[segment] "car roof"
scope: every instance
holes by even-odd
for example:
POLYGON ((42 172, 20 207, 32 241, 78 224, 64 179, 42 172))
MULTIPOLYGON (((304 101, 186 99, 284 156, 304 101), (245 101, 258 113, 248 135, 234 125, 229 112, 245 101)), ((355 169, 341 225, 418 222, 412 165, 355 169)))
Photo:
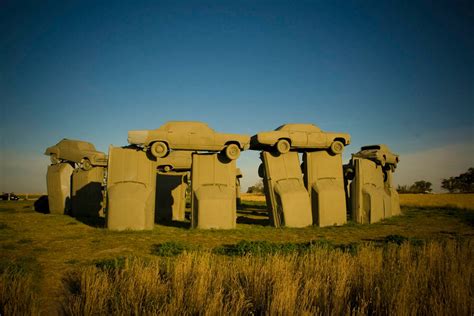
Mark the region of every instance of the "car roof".
POLYGON ((84 141, 68 139, 64 138, 66 139, 63 139, 56 145, 62 147, 67 147, 82 150, 96 150, 95 146, 92 143, 84 141))
POLYGON ((212 130, 208 125, 207 123, 196 121, 168 121, 159 128, 161 130, 176 130, 180 131, 180 130, 184 131, 191 130, 212 130))
POLYGON ((390 150, 388 146, 384 144, 379 144, 375 145, 369 145, 361 147, 361 150, 378 150, 389 151, 390 153, 390 150))
POLYGON ((312 124, 290 123, 292 124, 285 124, 280 126, 276 129, 274 130, 279 131, 292 131, 311 132, 320 132, 321 130, 320 128, 313 124, 312 124))

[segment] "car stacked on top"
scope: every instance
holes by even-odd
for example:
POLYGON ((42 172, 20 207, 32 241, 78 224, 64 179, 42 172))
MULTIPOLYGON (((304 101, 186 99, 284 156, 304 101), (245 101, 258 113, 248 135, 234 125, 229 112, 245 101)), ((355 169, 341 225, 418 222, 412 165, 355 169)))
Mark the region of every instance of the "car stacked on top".
POLYGON ((255 135, 251 139, 251 149, 258 150, 263 150, 274 149, 281 154, 287 153, 291 150, 297 151, 317 149, 328 149, 334 154, 341 154, 346 146, 350 144, 350 135, 346 133, 323 132, 320 128, 313 124, 285 124, 272 131, 261 132, 255 135))
POLYGON ((395 154, 391 151, 387 145, 383 144, 376 145, 370 145, 361 147, 361 150, 353 155, 353 157, 363 158, 371 160, 379 164, 386 169, 394 170, 396 168, 399 161, 399 156, 395 154))
POLYGON ((107 157, 105 153, 96 150, 95 146, 89 142, 67 139, 63 139, 55 145, 46 149, 45 154, 50 156, 51 162, 53 164, 57 164, 63 162, 70 162, 79 164, 83 170, 90 170, 94 166, 107 166, 107 157))
POLYGON ((128 141, 131 145, 135 145, 149 151, 154 157, 159 158, 165 157, 173 150, 202 151, 218 152, 222 150, 229 160, 235 160, 240 156, 240 152, 249 148, 250 136, 246 135, 221 133, 216 132, 205 123, 192 121, 171 121, 154 130, 137 130, 128 132, 128 141))

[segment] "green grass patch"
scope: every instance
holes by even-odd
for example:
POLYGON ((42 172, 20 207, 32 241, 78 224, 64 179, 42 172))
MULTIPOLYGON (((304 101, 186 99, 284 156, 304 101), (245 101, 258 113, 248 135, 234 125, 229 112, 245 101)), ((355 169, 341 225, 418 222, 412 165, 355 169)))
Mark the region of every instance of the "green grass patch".
POLYGON ((228 256, 241 256, 250 255, 261 256, 277 254, 286 254, 297 253, 302 254, 316 248, 336 248, 330 241, 323 239, 302 243, 275 243, 263 240, 257 241, 250 241, 244 240, 240 241, 236 244, 229 244, 220 246, 213 249, 213 253, 228 256))
POLYGON ((114 270, 126 268, 125 267, 128 258, 124 256, 118 256, 120 257, 113 258, 109 258, 97 260, 96 259, 93 263, 96 267, 102 270, 114 270))
POLYGON ((186 245, 182 243, 171 241, 172 242, 167 242, 159 244, 152 245, 152 249, 151 252, 153 255, 165 257, 169 257, 176 256, 186 251, 194 250, 188 245, 186 245))
POLYGON ((9 275, 23 277, 30 277, 33 282, 34 291, 38 291, 40 287, 41 281, 43 278, 43 270, 36 257, 28 255, 30 256, 23 256, 13 259, 13 260, 5 258, 0 258, 0 274, 4 274, 9 275))

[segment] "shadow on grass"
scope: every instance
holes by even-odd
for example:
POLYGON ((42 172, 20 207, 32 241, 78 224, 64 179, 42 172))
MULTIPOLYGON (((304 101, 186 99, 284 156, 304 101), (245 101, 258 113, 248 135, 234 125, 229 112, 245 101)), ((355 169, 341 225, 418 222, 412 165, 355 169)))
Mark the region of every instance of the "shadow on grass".
POLYGON ((266 210, 268 209, 266 204, 264 201, 263 204, 260 202, 255 202, 243 201, 240 206, 239 209, 239 210, 258 209, 262 210, 266 210))
POLYGON ((34 210, 37 212, 45 214, 50 214, 48 197, 47 195, 41 195, 34 203, 34 210))
POLYGON ((240 224, 261 225, 259 226, 270 226, 270 220, 267 218, 253 218, 245 216, 238 216, 237 219, 237 223, 240 224))
POLYGON ((101 217, 72 217, 74 218, 80 222, 91 227, 98 228, 105 228, 106 226, 106 222, 105 218, 101 217))
POLYGON ((191 228, 191 223, 188 221, 167 221, 160 220, 157 224, 165 226, 180 228, 188 229, 191 228))

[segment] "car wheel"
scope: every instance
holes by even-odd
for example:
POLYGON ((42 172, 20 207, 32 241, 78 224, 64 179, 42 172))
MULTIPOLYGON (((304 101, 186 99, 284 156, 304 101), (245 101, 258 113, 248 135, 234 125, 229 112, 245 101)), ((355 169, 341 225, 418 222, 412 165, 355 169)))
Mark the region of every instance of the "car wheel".
POLYGON ((342 153, 344 149, 344 145, 341 141, 337 141, 337 140, 333 142, 330 147, 332 153, 335 154, 342 154, 342 153))
POLYGON ((157 158, 161 158, 166 156, 168 152, 168 146, 163 142, 156 142, 154 143, 153 143, 150 150, 152 155, 156 157, 157 158))
POLYGON ((240 149, 238 145, 236 144, 229 144, 225 149, 225 154, 228 159, 232 160, 236 160, 240 155, 240 149))
POLYGON ((87 171, 88 170, 92 169, 92 165, 89 159, 85 158, 81 161, 82 169, 87 171))
POLYGON ((51 153, 50 158, 52 164, 56 164, 60 163, 60 161, 57 155, 58 154, 52 154, 51 153))
POLYGON ((277 151, 281 154, 284 154, 289 152, 291 147, 289 141, 285 139, 281 139, 276 143, 276 147, 277 151))

